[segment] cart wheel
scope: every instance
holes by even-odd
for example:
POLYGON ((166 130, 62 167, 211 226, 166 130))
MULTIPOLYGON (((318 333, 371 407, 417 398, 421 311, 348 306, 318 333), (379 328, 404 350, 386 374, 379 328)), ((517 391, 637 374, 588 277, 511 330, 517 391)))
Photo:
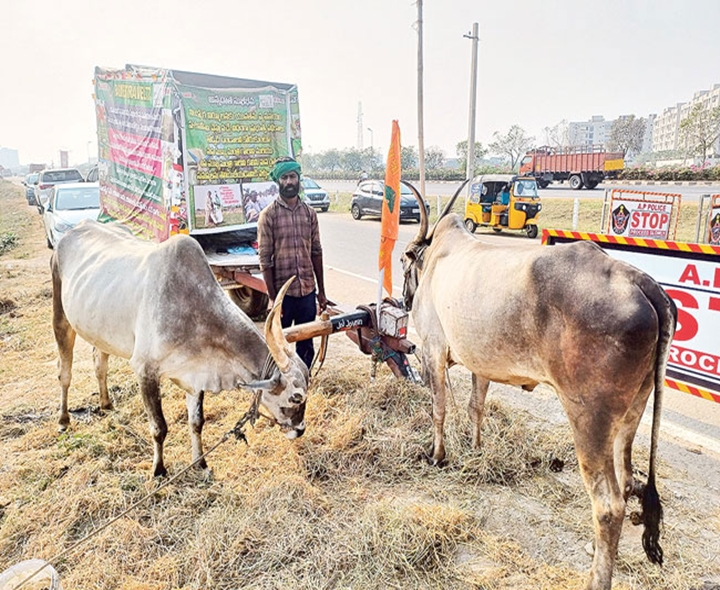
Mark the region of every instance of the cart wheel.
POLYGON ((492 227, 493 231, 497 233, 500 233, 502 230, 502 228, 498 227, 492 227))
POLYGON ((537 237, 538 233, 538 227, 535 225, 528 225, 526 228, 526 233, 528 238, 533 239, 537 237))
POLYGON ((475 223, 472 219, 468 218, 464 219, 464 224, 466 228, 470 233, 474 233, 477 227, 475 223))
POLYGON ((255 318, 263 316, 267 310, 268 298, 267 294, 244 286, 235 289, 231 289, 227 291, 229 297, 237 306, 251 318, 255 318))

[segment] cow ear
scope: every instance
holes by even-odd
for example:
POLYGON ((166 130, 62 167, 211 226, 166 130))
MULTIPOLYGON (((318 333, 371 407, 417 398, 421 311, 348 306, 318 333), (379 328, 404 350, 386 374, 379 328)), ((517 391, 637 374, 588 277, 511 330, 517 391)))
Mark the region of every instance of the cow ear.
POLYGON ((254 381, 246 383, 238 382, 235 387, 248 389, 253 390, 261 390, 266 391, 272 393, 277 386, 279 382, 280 378, 280 374, 276 374, 275 376, 269 379, 261 380, 254 381))

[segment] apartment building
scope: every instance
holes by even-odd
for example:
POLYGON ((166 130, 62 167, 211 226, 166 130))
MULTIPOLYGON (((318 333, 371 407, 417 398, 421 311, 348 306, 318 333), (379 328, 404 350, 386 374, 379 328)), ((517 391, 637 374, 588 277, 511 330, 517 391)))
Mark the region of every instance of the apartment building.
POLYGON ((569 144, 573 146, 598 145, 604 145, 612 127, 613 121, 606 121, 603 116, 591 116, 590 121, 580 122, 572 122, 568 123, 568 134, 569 144))
MULTIPOLYGON (((720 84, 715 84, 712 89, 699 91, 695 93, 690 101, 678 104, 667 108, 656 118, 653 126, 652 151, 681 150, 685 147, 680 134, 680 122, 687 117, 695 106, 699 104, 705 108, 710 109, 720 106, 720 84)), ((715 157, 720 156, 720 138, 714 145, 708 156, 715 157)))

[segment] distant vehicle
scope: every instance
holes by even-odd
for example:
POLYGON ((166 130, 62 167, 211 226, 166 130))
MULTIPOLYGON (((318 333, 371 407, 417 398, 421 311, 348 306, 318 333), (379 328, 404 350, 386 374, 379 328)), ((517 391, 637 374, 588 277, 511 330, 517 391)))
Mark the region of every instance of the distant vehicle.
POLYGON ((41 215, 49 202, 50 195, 50 191, 56 184, 80 182, 85 181, 82 175, 76 168, 66 168, 62 169, 54 169, 44 170, 39 173, 38 181, 35 187, 35 195, 36 205, 41 215))
POLYGON ((26 176, 22 184, 25 186, 25 194, 28 205, 33 206, 37 205, 35 198, 35 188, 34 186, 37 181, 39 174, 37 173, 31 173, 26 176))
POLYGON ((323 212, 327 212, 330 205, 330 199, 328 193, 317 184, 312 178, 304 177, 301 182, 305 196, 305 202, 312 207, 318 209, 323 212))
POLYGON ((519 174, 525 176, 533 176, 540 188, 545 188, 553 181, 567 181, 572 189, 577 190, 582 188, 593 189, 606 178, 614 178, 624 167, 624 156, 622 152, 608 152, 599 146, 578 146, 556 148, 545 146, 527 152, 521 162, 519 174))
POLYGON ((96 165, 89 170, 85 179, 86 182, 99 182, 98 166, 96 165))
POLYGON ((531 240, 538 235, 537 220, 542 207, 538 194, 536 181, 532 176, 522 177, 506 174, 477 175, 471 183, 470 197, 466 202, 464 217, 464 224, 470 233, 474 233, 477 226, 490 227, 496 232, 504 230, 523 230, 531 240))
MULTIPOLYGON (((384 195, 384 183, 376 180, 360 181, 351 199, 351 212, 353 219, 358 220, 365 216, 380 216, 382 203, 384 195)), ((411 220, 420 223, 420 210, 415 196, 410 189, 403 184, 401 188, 400 203, 400 221, 411 220)), ((429 203, 425 201, 426 211, 429 215, 430 208, 429 203)))
POLYGON ((99 183, 94 183, 80 182, 76 183, 64 183, 58 184, 51 188, 48 204, 43 214, 43 218, 48 248, 53 249, 66 232, 84 219, 97 219, 100 209, 100 200, 99 183))

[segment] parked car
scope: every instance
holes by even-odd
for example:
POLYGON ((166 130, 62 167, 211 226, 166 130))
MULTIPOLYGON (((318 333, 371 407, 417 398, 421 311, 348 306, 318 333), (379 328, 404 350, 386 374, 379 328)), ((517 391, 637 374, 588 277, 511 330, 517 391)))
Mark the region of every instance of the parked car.
POLYGON ((98 182, 99 179, 98 166, 96 165, 89 170, 85 179, 86 182, 98 182))
POLYGON ((78 182, 80 183, 61 183, 51 187, 49 200, 43 214, 43 218, 48 248, 53 249, 66 232, 84 219, 97 219, 100 209, 100 192, 98 183, 78 182))
POLYGON ((38 178, 39 174, 37 173, 31 173, 26 176, 22 184, 25 186, 25 194, 28 205, 32 206, 36 206, 35 193, 35 188, 34 186, 38 178))
POLYGON ((38 182, 35 186, 35 197, 36 205, 41 215, 49 202, 50 194, 50 190, 54 185, 62 183, 72 183, 85 181, 82 175, 76 168, 66 168, 62 169, 50 169, 39 172, 38 182))
MULTIPOLYGON (((375 180, 360 181, 351 199, 351 215, 357 221, 364 216, 380 216, 384 192, 384 182, 375 180)), ((420 211, 416 197, 409 188, 401 183, 400 208, 400 221, 413 220, 419 223, 420 219, 420 211)), ((425 201, 426 212, 429 216, 429 203, 425 201)))
POLYGON ((330 199, 328 193, 317 184, 312 178, 304 177, 301 182, 305 196, 306 203, 312 207, 324 212, 328 211, 330 204, 330 199))

